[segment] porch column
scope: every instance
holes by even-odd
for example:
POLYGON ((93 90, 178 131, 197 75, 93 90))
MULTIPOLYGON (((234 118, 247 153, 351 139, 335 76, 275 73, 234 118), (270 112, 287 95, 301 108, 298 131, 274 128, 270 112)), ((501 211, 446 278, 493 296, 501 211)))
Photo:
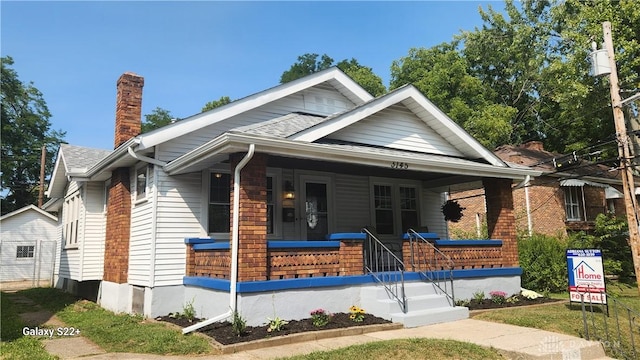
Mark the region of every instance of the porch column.
POLYGON ((498 239, 503 241, 502 250, 503 267, 513 267, 518 266, 518 248, 517 243, 512 189, 512 180, 508 179, 484 178, 483 181, 485 192, 487 215, 488 234, 490 239, 498 239))
MULTIPOLYGON (((267 177, 266 172, 267 154, 256 153, 241 171, 240 176, 240 190, 238 262, 238 282, 267 280, 267 240, 266 236, 267 204, 267 177)), ((245 154, 240 153, 230 155, 231 175, 231 204, 233 204, 233 185, 234 181, 233 176, 235 168, 245 154)))

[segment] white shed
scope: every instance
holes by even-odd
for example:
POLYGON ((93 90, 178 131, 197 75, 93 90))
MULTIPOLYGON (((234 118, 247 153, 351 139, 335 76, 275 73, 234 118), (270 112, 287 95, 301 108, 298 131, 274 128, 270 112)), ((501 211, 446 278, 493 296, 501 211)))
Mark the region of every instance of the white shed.
POLYGON ((55 262, 56 246, 59 233, 59 226, 57 217, 32 205, 30 205, 0 217, 0 286, 4 289, 11 289, 41 286, 51 286, 54 272, 55 262))

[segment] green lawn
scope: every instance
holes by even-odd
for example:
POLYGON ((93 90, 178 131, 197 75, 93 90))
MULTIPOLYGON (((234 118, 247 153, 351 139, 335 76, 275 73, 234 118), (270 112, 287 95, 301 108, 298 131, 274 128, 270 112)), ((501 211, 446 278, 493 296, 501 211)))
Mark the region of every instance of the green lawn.
MULTIPOLYGON (((607 291, 615 299, 609 299, 609 306, 610 316, 606 316, 606 312, 601 305, 593 305, 593 312, 588 312, 586 330, 584 323, 581 304, 566 302, 535 307, 511 308, 484 312, 473 316, 474 319, 485 320, 541 329, 586 338, 588 333, 589 339, 602 341, 608 356, 615 356, 615 348, 609 345, 617 345, 618 340, 625 352, 630 352, 630 340, 632 335, 637 348, 640 352, 640 323, 633 317, 640 313, 640 298, 637 287, 621 284, 608 285, 607 291), (623 304, 632 311, 629 311, 614 303, 623 304), (605 329, 609 331, 609 337, 607 337, 605 329), (620 331, 620 338, 617 332, 618 327, 620 331), (618 315, 617 320, 615 316, 616 310, 618 315)), ((569 299, 568 293, 551 295, 552 298, 569 299)), ((587 311, 591 308, 586 306, 587 311)))
POLYGON ((357 345, 330 351, 314 352, 309 354, 283 358, 289 360, 360 360, 364 359, 383 360, 403 360, 407 359, 424 360, 434 360, 457 359, 463 360, 506 359, 495 350, 481 347, 477 345, 468 343, 451 340, 429 339, 404 339, 400 340, 383 341, 357 345))
POLYGON ((82 335, 89 339, 108 352, 122 352, 181 355, 207 354, 212 352, 212 348, 206 339, 195 335, 183 336, 180 330, 163 324, 146 321, 141 317, 124 314, 117 314, 103 309, 94 303, 76 298, 59 290, 51 288, 39 288, 10 293, 2 293, 2 342, 1 347, 3 359, 53 359, 44 349, 41 342, 37 337, 23 336, 22 329, 25 325, 18 314, 34 310, 33 306, 18 303, 13 300, 18 296, 29 298, 42 308, 56 314, 66 325, 80 330, 82 335))

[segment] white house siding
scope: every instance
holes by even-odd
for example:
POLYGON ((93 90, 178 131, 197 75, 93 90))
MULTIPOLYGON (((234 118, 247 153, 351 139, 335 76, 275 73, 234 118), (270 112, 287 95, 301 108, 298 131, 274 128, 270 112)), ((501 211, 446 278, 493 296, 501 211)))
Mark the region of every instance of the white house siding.
POLYGON ((336 174, 335 179, 335 190, 336 232, 359 232, 364 226, 369 225, 371 221, 370 210, 370 194, 369 181, 368 177, 336 174))
POLYGON ((448 238, 448 229, 447 224, 441 211, 441 207, 445 200, 444 194, 436 192, 423 188, 421 202, 421 213, 422 223, 427 225, 429 232, 437 233, 440 238, 444 239, 448 238))
POLYGON ((353 124, 328 136, 328 138, 340 140, 387 147, 396 149, 454 156, 462 156, 463 154, 455 148, 446 140, 434 131, 429 131, 424 122, 416 116, 403 105, 395 105, 353 124))
MULTIPOLYGON (((86 200, 85 188, 78 183, 74 181, 69 183, 69 185, 65 195, 65 199, 71 196, 75 195, 76 191, 80 193, 80 201, 78 219, 78 242, 77 247, 66 247, 66 240, 64 237, 64 229, 62 232, 61 245, 62 249, 60 259, 60 267, 59 276, 63 278, 67 278, 80 281, 82 278, 82 270, 81 266, 82 262, 82 250, 85 225, 85 198, 86 200)), ((64 227, 65 222, 68 215, 68 209, 63 202, 62 213, 62 226, 64 227)))
POLYGON ((162 145, 158 155, 161 161, 170 161, 187 152, 211 140, 230 129, 254 124, 273 119, 294 112, 304 112, 321 115, 329 115, 354 107, 353 103, 328 85, 320 85, 298 93, 294 94, 240 114, 196 131, 171 140, 162 145))
POLYGON ((131 168, 132 199, 131 228, 130 234, 129 253, 128 283, 135 285, 146 286, 150 286, 150 279, 151 265, 153 214, 155 185, 152 183, 155 176, 147 178, 147 186, 145 198, 137 200, 136 195, 138 189, 135 189, 136 183, 136 172, 135 168, 131 168))
POLYGON ((58 232, 57 221, 46 216, 35 210, 26 210, 11 217, 3 219, 0 225, 0 282, 7 282, 31 280, 51 280, 55 262, 55 243, 58 232), (29 258, 17 258, 17 252, 18 246, 34 246, 34 256, 29 258))
POLYGON ((105 230, 106 226, 105 207, 105 192, 104 183, 100 182, 91 182, 86 184, 85 196, 83 200, 85 209, 84 218, 84 237, 79 239, 81 243, 82 255, 82 276, 81 281, 92 280, 101 280, 103 275, 104 265, 105 230))
POLYGON ((182 278, 185 274, 186 268, 186 247, 184 241, 184 237, 206 236, 200 220, 203 203, 207 196, 202 194, 202 173, 195 173, 173 176, 168 176, 162 171, 157 171, 157 213, 155 255, 155 263, 154 286, 177 285, 182 283, 182 278))

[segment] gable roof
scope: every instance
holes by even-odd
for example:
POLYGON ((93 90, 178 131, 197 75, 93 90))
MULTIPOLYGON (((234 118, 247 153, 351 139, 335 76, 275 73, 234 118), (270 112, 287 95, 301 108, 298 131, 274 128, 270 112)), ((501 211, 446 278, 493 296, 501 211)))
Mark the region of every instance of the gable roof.
POLYGON ((345 128, 370 116, 386 109, 393 105, 402 104, 412 111, 427 127, 453 146, 462 156, 472 159, 482 159, 495 166, 507 167, 505 163, 494 154, 483 146, 431 102, 416 88, 412 85, 406 85, 354 108, 327 118, 323 121, 302 131, 291 137, 291 140, 313 142, 345 128))
POLYGON ((46 194, 48 197, 55 198, 63 196, 67 181, 67 177, 77 174, 82 174, 113 152, 112 150, 98 149, 66 144, 61 144, 59 149, 58 154, 54 168, 46 194))
POLYGON ((229 104, 184 119, 151 132, 140 135, 140 140, 138 149, 142 150, 150 148, 158 144, 189 133, 239 114, 298 92, 323 83, 328 83, 351 101, 357 105, 367 102, 374 97, 370 94, 337 67, 333 67, 328 69, 282 84, 235 101, 229 104))
POLYGON ((29 205, 24 207, 7 214, 4 215, 0 217, 0 221, 5 220, 29 211, 33 211, 41 216, 45 217, 50 220, 57 222, 58 218, 55 216, 33 205, 29 205))

